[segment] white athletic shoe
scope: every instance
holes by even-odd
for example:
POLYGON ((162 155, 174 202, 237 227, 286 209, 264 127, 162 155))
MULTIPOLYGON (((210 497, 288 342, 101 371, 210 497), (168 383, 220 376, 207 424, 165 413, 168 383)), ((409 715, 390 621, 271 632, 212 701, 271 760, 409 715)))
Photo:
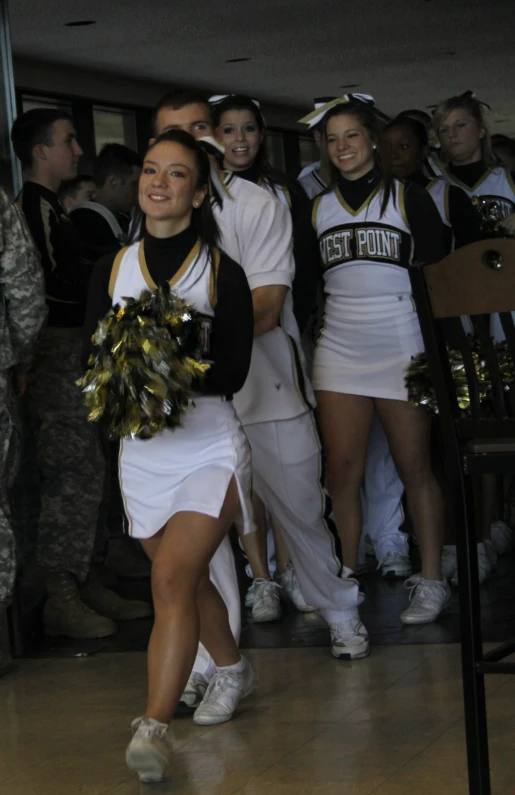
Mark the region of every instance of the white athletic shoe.
POLYGON ((281 586, 272 581, 259 578, 254 580, 255 595, 252 610, 252 618, 254 623, 262 623, 276 621, 281 617, 281 605, 279 593, 281 586))
POLYGON ((213 676, 202 702, 194 714, 194 722, 199 725, 217 725, 229 721, 232 717, 239 701, 249 695, 254 688, 255 680, 255 675, 249 662, 246 658, 242 657, 245 667, 241 673, 225 670, 218 670, 213 676))
POLYGON ((400 616, 401 621, 406 624, 421 624, 430 623, 437 619, 440 614, 449 604, 452 597, 451 590, 446 580, 440 581, 428 580, 416 575, 405 582, 405 586, 410 589, 410 605, 400 616))
POLYGON ((498 555, 504 555, 512 549, 513 544, 512 529, 503 521, 497 521, 491 524, 491 537, 492 543, 498 555))
POLYGON ((368 632, 358 616, 355 618, 329 625, 331 636, 331 653, 335 658, 343 660, 355 660, 364 658, 368 656, 370 651, 368 632))
POLYGON ((377 568, 381 570, 381 575, 386 578, 403 578, 405 579, 412 574, 412 565, 409 557, 408 556, 392 550, 393 551, 388 551, 380 561, 377 568))
MULTIPOLYGON (((483 584, 492 574, 492 566, 487 553, 484 542, 477 543, 478 555, 478 562, 479 584, 483 584)), ((451 584, 457 587, 459 583, 457 567, 454 576, 452 577, 451 584)))
POLYGON ((178 711, 190 712, 194 710, 199 706, 203 699, 209 684, 205 677, 193 671, 190 675, 189 679, 180 701, 178 711))
POLYGON ((254 604, 255 598, 255 587, 254 580, 247 590, 245 597, 245 608, 252 608, 254 604))
POLYGON ((316 608, 307 604, 303 597, 295 570, 291 563, 289 564, 284 573, 277 575, 277 581, 283 590, 282 594, 292 603, 297 611, 305 613, 315 612, 316 608))
POLYGON ((168 725, 159 722, 151 718, 137 718, 133 723, 132 727, 134 734, 126 752, 126 762, 129 769, 137 772, 141 782, 158 782, 163 779, 169 759, 171 748, 167 737, 168 725))

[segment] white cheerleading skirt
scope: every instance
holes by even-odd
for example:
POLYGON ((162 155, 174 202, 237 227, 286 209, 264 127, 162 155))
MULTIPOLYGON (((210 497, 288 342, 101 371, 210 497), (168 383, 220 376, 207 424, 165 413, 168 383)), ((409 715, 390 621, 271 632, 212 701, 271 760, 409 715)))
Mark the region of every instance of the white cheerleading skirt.
POLYGON ((411 358, 423 351, 424 347, 418 319, 410 293, 403 293, 394 296, 338 299, 338 314, 334 310, 334 299, 329 298, 324 324, 315 354, 313 370, 313 389, 370 397, 406 401, 405 373, 411 358))
POLYGON ((148 440, 132 439, 122 440, 119 461, 120 484, 131 535, 136 538, 150 538, 160 530, 175 513, 182 511, 195 511, 215 518, 219 517, 231 479, 235 477, 239 494, 241 513, 240 521, 245 532, 253 532, 254 528, 251 500, 251 457, 249 444, 231 402, 224 401, 219 397, 199 397, 185 410, 180 427, 167 430, 148 440))

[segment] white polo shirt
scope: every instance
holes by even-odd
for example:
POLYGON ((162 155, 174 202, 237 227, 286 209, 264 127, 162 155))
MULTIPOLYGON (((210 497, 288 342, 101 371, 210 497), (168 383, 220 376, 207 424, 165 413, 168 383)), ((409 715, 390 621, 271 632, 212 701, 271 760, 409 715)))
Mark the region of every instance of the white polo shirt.
POLYGON ((214 203, 214 213, 221 232, 220 247, 244 269, 251 289, 282 284, 289 288, 281 315, 280 325, 273 330, 255 339, 249 375, 243 389, 234 397, 234 405, 243 424, 248 425, 262 422, 289 419, 305 414, 315 403, 312 388, 305 374, 299 331, 293 312, 291 289, 295 268, 293 257, 291 216, 288 207, 266 190, 233 174, 216 172, 212 178, 222 194, 223 208, 214 203))

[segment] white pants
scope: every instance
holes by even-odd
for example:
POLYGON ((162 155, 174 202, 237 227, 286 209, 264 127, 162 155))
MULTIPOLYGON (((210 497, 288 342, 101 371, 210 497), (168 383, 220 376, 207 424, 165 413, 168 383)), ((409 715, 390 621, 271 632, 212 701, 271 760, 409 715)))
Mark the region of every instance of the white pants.
POLYGON ((362 540, 367 533, 374 545, 377 558, 379 562, 389 550, 404 555, 408 554, 408 536, 399 530, 404 518, 402 504, 403 487, 393 461, 384 429, 377 413, 375 413, 371 429, 368 447, 364 487, 362 495, 363 515, 364 522, 362 540))
MULTIPOLYGON (((331 518, 330 500, 323 486, 323 472, 320 440, 316 428, 313 413, 310 411, 294 419, 253 424, 245 427, 252 451, 253 477, 254 489, 265 505, 279 521, 291 559, 296 571, 303 596, 307 603, 318 608, 327 622, 334 623, 357 616, 357 609, 363 598, 355 581, 346 578, 351 572, 342 565, 336 553, 338 543, 336 528, 331 518)), ((238 641, 240 626, 239 619, 240 603, 234 562, 229 544, 225 540, 210 563, 210 574, 229 610, 232 631, 238 641)), ((214 663, 201 645, 192 670, 209 678, 214 670, 214 663)))
POLYGON ((331 517, 330 501, 323 485, 321 446, 312 411, 292 419, 253 424, 245 427, 252 451, 254 489, 265 505, 280 523, 291 559, 296 571, 302 593, 307 603, 319 608, 322 615, 330 624, 357 616, 357 608, 361 601, 355 581, 346 579, 350 571, 343 566, 335 550, 339 544, 335 525, 331 517))

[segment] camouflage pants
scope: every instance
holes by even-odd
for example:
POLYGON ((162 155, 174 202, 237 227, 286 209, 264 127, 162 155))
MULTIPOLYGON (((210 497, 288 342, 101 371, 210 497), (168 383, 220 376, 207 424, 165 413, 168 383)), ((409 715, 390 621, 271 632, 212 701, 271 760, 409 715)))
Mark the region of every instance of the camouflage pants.
POLYGON ((34 366, 29 385, 29 395, 34 421, 40 482, 40 505, 37 562, 48 571, 64 570, 74 574, 81 582, 87 577, 92 556, 104 481, 104 460, 100 447, 97 427, 88 421, 82 393, 75 383, 82 373, 80 329, 47 329, 43 334, 35 354, 34 366))
POLYGON ((10 500, 10 495, 18 467, 19 445, 19 431, 16 424, 16 406, 11 384, 10 373, 3 371, 0 375, 0 607, 5 607, 10 603, 15 582, 16 568, 15 542, 11 519, 10 500))

